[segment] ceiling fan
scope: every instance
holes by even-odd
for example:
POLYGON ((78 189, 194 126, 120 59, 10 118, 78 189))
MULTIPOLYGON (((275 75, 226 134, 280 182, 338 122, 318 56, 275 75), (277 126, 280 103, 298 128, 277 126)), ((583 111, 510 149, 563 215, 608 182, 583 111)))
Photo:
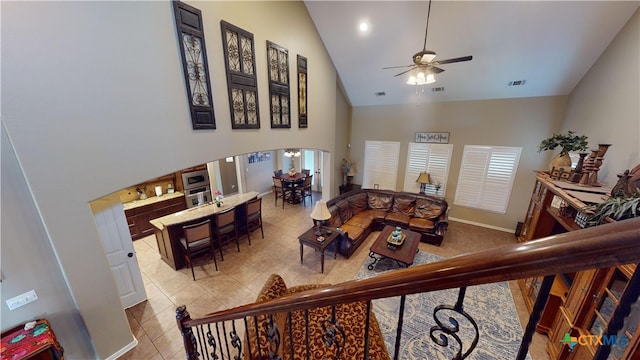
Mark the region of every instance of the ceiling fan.
POLYGON ((437 66, 441 65, 472 60, 472 56, 467 56, 434 61, 436 55, 435 51, 427 50, 426 46, 431 5, 431 0, 429 2, 423 50, 413 55, 413 64, 409 65, 388 67, 382 69, 406 68, 410 68, 393 76, 396 77, 417 69, 421 70, 416 74, 418 78, 417 83, 416 82, 416 77, 413 76, 407 83, 411 84, 417 84, 430 83, 435 81, 433 75, 438 74, 445 70, 437 66))

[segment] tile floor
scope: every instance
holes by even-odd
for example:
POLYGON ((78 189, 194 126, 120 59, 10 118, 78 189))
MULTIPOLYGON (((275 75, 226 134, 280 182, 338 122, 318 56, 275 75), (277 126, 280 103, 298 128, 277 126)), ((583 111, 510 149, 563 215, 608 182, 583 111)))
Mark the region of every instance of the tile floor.
MULTIPOLYGON (((240 239, 240 253, 235 246, 227 245, 224 249, 224 261, 218 261, 219 271, 215 271, 214 263, 205 257, 195 263, 196 282, 192 280, 190 268, 174 271, 160 259, 154 235, 133 242, 142 273, 148 300, 126 310, 133 334, 140 343, 120 359, 185 359, 182 340, 177 328, 175 318, 175 307, 185 304, 193 319, 214 311, 237 306, 254 301, 263 284, 270 274, 275 272, 281 275, 288 286, 311 283, 336 283, 353 279, 368 256, 367 246, 363 245, 348 259, 341 257, 325 256, 325 273, 320 274, 320 256, 305 246, 303 265, 299 260, 299 243, 296 237, 313 225, 309 215, 314 205, 309 201, 304 205, 274 206, 273 195, 266 195, 263 200, 264 239, 261 238, 259 230, 252 233, 251 246, 246 236, 240 239)), ((441 247, 420 243, 419 249, 438 255, 447 257, 482 250, 516 242, 514 235, 507 233, 452 221, 441 247)), ((533 360, 547 360, 546 336, 535 334, 530 350, 533 360)), ((526 324, 528 315, 517 284, 512 281, 511 286, 522 324, 526 324)), ((314 194, 314 200, 319 200, 319 194, 314 194)), ((367 241, 373 241, 374 232, 367 241)))

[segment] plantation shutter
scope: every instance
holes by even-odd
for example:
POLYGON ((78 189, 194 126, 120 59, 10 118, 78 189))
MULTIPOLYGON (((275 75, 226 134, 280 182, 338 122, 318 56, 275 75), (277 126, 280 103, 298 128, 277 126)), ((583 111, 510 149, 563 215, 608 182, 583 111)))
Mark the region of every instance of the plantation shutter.
MULTIPOLYGON (((404 187, 404 191, 411 192, 419 192, 421 186, 416 181, 420 173, 424 171, 430 174, 433 184, 440 183, 442 186, 438 193, 439 197, 445 194, 451 157, 453 149, 453 144, 436 144, 414 143, 409 143, 408 150, 404 187)), ((426 189, 426 194, 435 195, 435 186, 428 185, 426 189)))
POLYGON ((363 173, 363 188, 376 188, 392 190, 396 191, 397 176, 397 172, 399 156, 400 142, 370 141, 365 141, 365 157, 363 173))
POLYGON ((500 213, 506 213, 507 208, 522 148, 518 147, 498 147, 465 145, 461 168, 454 200, 454 204, 500 213))

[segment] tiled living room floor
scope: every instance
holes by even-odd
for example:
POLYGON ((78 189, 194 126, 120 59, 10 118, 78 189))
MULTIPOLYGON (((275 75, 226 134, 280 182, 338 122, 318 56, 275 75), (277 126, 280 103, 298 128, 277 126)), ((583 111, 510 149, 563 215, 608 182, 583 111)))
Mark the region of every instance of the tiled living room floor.
MULTIPOLYGON (((313 225, 309 215, 314 206, 309 200, 305 205, 274 205, 273 195, 263 197, 263 216, 265 239, 261 238, 259 230, 253 232, 251 246, 246 236, 240 239, 240 252, 230 244, 224 248, 224 261, 218 260, 219 271, 215 271, 214 262, 205 257, 195 263, 196 282, 192 280, 190 268, 174 271, 160 259, 154 235, 133 242, 142 273, 148 300, 126 310, 132 331, 139 344, 120 359, 185 359, 182 339, 176 326, 175 307, 185 304, 193 319, 214 311, 253 302, 269 275, 275 273, 281 275, 288 286, 315 283, 336 283, 353 279, 368 257, 368 246, 363 243, 349 260, 342 257, 325 256, 325 273, 320 274, 320 256, 309 247, 304 247, 304 263, 300 265, 298 236, 313 225)), ((441 247, 420 243, 420 250, 447 257, 514 243, 516 238, 512 234, 452 221, 441 247)), ((546 349, 547 337, 535 333, 530 352, 533 360, 548 360, 546 349)), ((512 282, 511 287, 522 324, 526 324, 528 315, 517 284, 512 282)), ((366 241, 370 243, 375 238, 375 232, 366 241)), ((319 194, 314 194, 314 201, 319 199, 319 194)))

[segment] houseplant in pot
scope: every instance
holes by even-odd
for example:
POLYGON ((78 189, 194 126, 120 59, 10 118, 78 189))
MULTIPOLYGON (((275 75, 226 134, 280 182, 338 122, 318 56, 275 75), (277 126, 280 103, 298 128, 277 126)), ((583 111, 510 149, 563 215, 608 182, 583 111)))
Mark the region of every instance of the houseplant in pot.
POLYGON ((587 137, 583 135, 581 136, 576 135, 573 131, 570 130, 563 134, 554 134, 551 137, 544 140, 538 145, 538 151, 554 150, 558 147, 562 148, 560 152, 551 162, 549 166, 550 173, 553 168, 567 167, 570 171, 571 163, 571 159, 569 156, 569 151, 583 151, 587 149, 588 142, 587 141, 587 137))
POLYGON ((587 218, 587 226, 594 226, 611 221, 609 219, 617 221, 636 217, 640 216, 640 189, 636 189, 635 193, 630 196, 614 196, 599 204, 593 206, 588 209, 592 211, 592 215, 587 218))

